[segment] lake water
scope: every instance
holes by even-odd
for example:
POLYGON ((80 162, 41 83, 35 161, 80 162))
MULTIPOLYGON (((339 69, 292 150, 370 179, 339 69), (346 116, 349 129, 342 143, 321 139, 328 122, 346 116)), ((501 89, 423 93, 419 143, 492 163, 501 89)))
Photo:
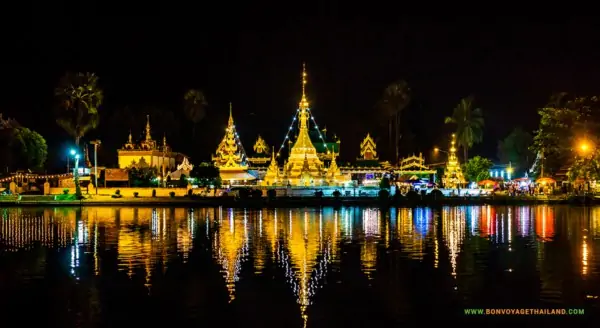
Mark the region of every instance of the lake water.
POLYGON ((60 327, 132 327, 156 325, 210 327, 391 327, 404 323, 429 323, 433 321, 456 321, 466 324, 496 323, 508 320, 596 320, 600 307, 600 208, 556 206, 508 207, 477 206, 463 207, 392 209, 386 212, 371 208, 276 209, 252 210, 217 208, 190 209, 184 208, 0 208, 0 327, 27 327, 37 324, 60 327), (464 308, 564 308, 585 310, 584 316, 551 317, 547 316, 477 317, 464 315, 464 308))

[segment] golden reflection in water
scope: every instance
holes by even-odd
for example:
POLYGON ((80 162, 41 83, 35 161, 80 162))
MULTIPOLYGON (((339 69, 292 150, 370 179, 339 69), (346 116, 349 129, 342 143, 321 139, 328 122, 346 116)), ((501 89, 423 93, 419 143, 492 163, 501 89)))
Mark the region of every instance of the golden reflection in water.
POLYGON ((217 261, 222 267, 221 273, 223 274, 231 303, 235 298, 235 284, 238 280, 242 262, 247 258, 248 244, 247 219, 246 212, 243 213, 243 217, 235 219, 233 209, 227 209, 227 220, 222 217, 224 211, 219 211, 219 222, 221 222, 218 229, 214 232, 213 239, 213 251, 217 261))
POLYGON ((362 269, 368 279, 372 279, 372 273, 376 270, 377 252, 377 247, 381 232, 380 221, 380 211, 373 209, 364 209, 362 212, 362 219, 363 225, 362 225, 364 236, 364 241, 361 248, 361 263, 362 269))
POLYGON ((413 209, 403 208, 398 210, 398 216, 397 237, 405 252, 410 259, 422 260, 424 256, 425 239, 428 233, 432 218, 432 213, 430 209, 418 208, 413 209))
POLYGON ((267 256, 267 249, 263 240, 263 232, 264 230, 263 225, 264 217, 268 216, 266 209, 255 212, 251 218, 253 223, 253 231, 255 232, 256 238, 255 242, 253 244, 252 250, 254 261, 254 266, 255 274, 260 274, 264 270, 267 256))
POLYGON ((587 235, 584 235, 583 237, 581 254, 582 262, 582 275, 585 276, 588 274, 588 259, 589 255, 588 244, 587 235))
POLYGON ((266 222, 262 225, 271 227, 275 229, 265 229, 265 235, 275 247, 274 252, 279 263, 284 269, 290 285, 297 299, 305 326, 308 319, 306 309, 311 303, 311 299, 318 288, 322 287, 323 280, 327 272, 328 266, 332 259, 336 258, 338 236, 334 235, 337 230, 337 222, 335 212, 325 216, 321 211, 299 210, 290 210, 284 215, 279 216, 280 211, 274 212, 273 216, 268 216, 268 220, 273 219, 272 223, 266 222), (281 243, 279 240, 276 236, 281 236, 281 243))
POLYGON ((590 230, 591 228, 592 236, 595 238, 600 238, 600 207, 592 207, 590 211, 591 219, 590 230))
POLYGON ((541 206, 537 206, 535 210, 535 232, 540 241, 544 242, 552 240, 554 236, 555 222, 554 214, 554 209, 546 205, 541 206))
POLYGON ((442 232, 449 254, 450 263, 452 268, 452 276, 456 278, 457 272, 457 264, 458 256, 460 253, 465 233, 465 209, 462 207, 456 207, 452 208, 444 208, 442 212, 442 232))
POLYGON ((64 248, 71 245, 76 232, 76 228, 75 213, 72 211, 64 212, 70 215, 56 215, 57 210, 44 210, 42 215, 19 209, 15 210, 7 209, 2 210, 2 218, 0 221, 0 233, 4 251, 14 251, 31 249, 37 241, 43 246, 64 248))

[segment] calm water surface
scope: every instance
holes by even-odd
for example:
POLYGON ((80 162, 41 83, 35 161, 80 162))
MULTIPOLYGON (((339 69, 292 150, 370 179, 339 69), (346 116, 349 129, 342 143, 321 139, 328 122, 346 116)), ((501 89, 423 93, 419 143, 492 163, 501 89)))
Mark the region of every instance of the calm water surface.
MULTIPOLYGON (((403 323, 419 323, 443 320, 467 323, 496 322, 507 319, 465 317, 463 308, 584 308, 586 321, 595 320, 600 309, 600 208, 539 206, 535 207, 476 207, 393 209, 386 212, 370 208, 246 210, 221 208, 201 209, 173 208, 126 208, 40 209, 18 208, 0 209, 0 327, 27 327, 34 324, 61 327, 126 327, 161 324, 202 327, 388 327, 403 323)), ((528 316, 527 320, 549 319, 528 316)))

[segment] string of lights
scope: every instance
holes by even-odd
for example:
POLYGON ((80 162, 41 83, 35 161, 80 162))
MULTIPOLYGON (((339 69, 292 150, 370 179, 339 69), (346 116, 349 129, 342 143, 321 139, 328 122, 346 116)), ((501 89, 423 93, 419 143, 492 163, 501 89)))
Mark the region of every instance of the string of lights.
POLYGON ((11 181, 18 178, 31 179, 46 179, 59 178, 72 176, 72 173, 68 173, 64 174, 43 175, 29 174, 17 174, 13 176, 7 177, 0 179, 0 183, 7 182, 11 181))
POLYGON ((239 148, 240 148, 240 152, 242 161, 243 162, 245 163, 248 157, 247 156, 244 148, 241 142, 239 135, 236 129, 234 124, 233 127, 233 133, 235 137, 236 142, 239 148))
POLYGON ((288 129, 281 145, 278 151, 277 152, 277 157, 279 157, 283 148, 284 148, 285 144, 289 139, 289 134, 293 129, 294 123, 296 122, 296 118, 299 112, 299 109, 297 109, 295 115, 294 113, 293 119, 288 129))
MULTIPOLYGON (((300 110, 301 109, 297 109, 295 114, 294 115, 291 123, 289 127, 286 132, 285 136, 281 145, 277 152, 277 157, 280 157, 281 153, 281 152, 285 146, 286 143, 289 139, 289 135, 293 128, 297 120, 297 115, 299 114, 300 110)), ((309 116, 312 121, 320 139, 324 144, 326 143, 325 139, 321 133, 314 117, 310 109, 311 108, 307 108, 307 113, 308 111, 309 116)))

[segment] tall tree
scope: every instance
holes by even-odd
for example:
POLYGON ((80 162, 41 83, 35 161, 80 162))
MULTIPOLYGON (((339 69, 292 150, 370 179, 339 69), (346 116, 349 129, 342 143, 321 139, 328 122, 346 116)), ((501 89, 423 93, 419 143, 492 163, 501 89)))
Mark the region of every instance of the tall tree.
POLYGON ((564 165, 570 165, 574 158, 573 148, 579 138, 593 139, 600 130, 597 125, 600 121, 600 104, 597 97, 579 97, 563 92, 552 96, 545 107, 538 110, 540 121, 538 129, 535 133, 531 150, 538 155, 533 167, 534 174, 541 175, 542 168, 545 172, 554 172, 564 165))
POLYGON ((464 165, 464 174, 467 179, 472 182, 478 182, 490 178, 490 170, 493 166, 493 162, 489 159, 478 156, 475 156, 467 161, 464 165))
POLYGON ((184 111, 187 118, 191 121, 193 125, 192 130, 192 137, 195 138, 195 129, 197 124, 205 117, 206 113, 207 102, 204 94, 201 90, 191 89, 186 92, 184 96, 184 111))
POLYGON ((498 141, 498 158, 503 163, 509 163, 512 165, 516 172, 523 173, 527 171, 535 158, 535 154, 529 149, 533 143, 533 136, 517 126, 504 140, 498 141))
POLYGON ((484 120, 481 108, 474 108, 474 97, 472 96, 461 99, 458 105, 454 108, 452 116, 445 118, 445 124, 456 124, 456 131, 457 145, 463 149, 464 162, 466 163, 468 159, 468 151, 474 144, 482 141, 483 133, 484 120))
POLYGON ((381 109, 388 122, 388 128, 390 148, 390 157, 395 156, 393 163, 397 162, 399 158, 399 142, 402 136, 400 129, 400 122, 402 111, 409 105, 411 98, 411 91, 406 81, 401 80, 387 86, 380 102, 381 109))
POLYGON ((47 158, 47 145, 45 139, 38 133, 27 128, 19 127, 14 130, 13 136, 11 141, 11 145, 17 155, 16 157, 18 160, 17 165, 22 168, 26 168, 30 169, 39 170, 43 168, 47 158))
POLYGON ((77 146, 79 146, 80 140, 89 130, 96 128, 99 123, 99 114, 98 110, 103 100, 103 92, 98 83, 98 77, 93 73, 67 73, 61 79, 58 86, 55 90, 55 95, 58 99, 57 124, 73 137, 77 146))

